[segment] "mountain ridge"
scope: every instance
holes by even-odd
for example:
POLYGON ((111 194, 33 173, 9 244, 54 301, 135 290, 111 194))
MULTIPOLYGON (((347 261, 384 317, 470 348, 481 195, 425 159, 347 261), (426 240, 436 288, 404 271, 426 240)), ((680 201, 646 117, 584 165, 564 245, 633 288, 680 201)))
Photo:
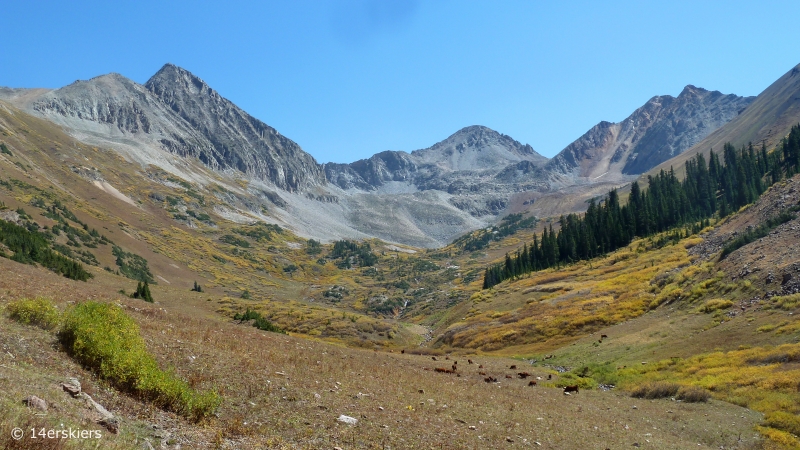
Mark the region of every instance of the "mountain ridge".
POLYGON ((602 121, 596 125, 550 160, 545 168, 555 172, 581 178, 597 179, 608 174, 608 178, 637 175, 683 152, 737 115, 753 101, 755 97, 740 97, 733 94, 724 95, 718 91, 711 91, 688 84, 676 98, 669 95, 654 96, 621 122, 616 123, 602 121))

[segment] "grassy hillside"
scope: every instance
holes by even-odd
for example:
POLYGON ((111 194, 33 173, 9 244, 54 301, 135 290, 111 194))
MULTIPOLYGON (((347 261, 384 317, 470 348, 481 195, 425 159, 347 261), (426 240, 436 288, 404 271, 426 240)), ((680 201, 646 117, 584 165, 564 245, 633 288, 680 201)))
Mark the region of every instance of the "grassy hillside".
MULTIPOLYGON (((51 125, 0 104, 0 219, 41 235, 41 243, 91 274, 83 281, 66 279, 33 259, 26 264, 9 260, 21 251, 3 243, 0 249, 1 388, 0 447, 37 448, 38 443, 10 441, 10 429, 69 425, 102 430, 99 416, 59 387, 68 377, 77 376, 89 394, 122 420, 118 436, 103 432, 105 448, 130 448, 146 439, 157 445, 208 448, 376 448, 490 448, 522 446, 561 448, 649 446, 653 448, 791 448, 798 445, 798 293, 800 289, 797 177, 777 183, 754 204, 686 238, 671 231, 638 240, 602 257, 524 275, 482 291, 483 270, 558 221, 517 215, 491 229, 478 230, 439 250, 413 249, 377 241, 318 243, 257 219, 270 218, 270 201, 256 202, 246 183, 204 172, 206 184, 124 161, 113 150, 93 148, 76 142, 51 125), (99 369, 96 360, 63 346, 64 318, 89 301, 117 305, 125 316, 118 321, 138 334, 135 361, 145 361, 150 375, 120 380, 99 369), (18 301, 42 297, 54 305, 44 328, 14 311, 18 301), (20 403, 29 395, 37 395, 53 405, 44 416, 20 403), (143 280, 148 282, 154 304, 129 297, 143 280), (688 392, 711 402, 672 401, 688 392), (557 387, 577 385, 581 393, 565 396, 557 387), (360 421, 355 427, 336 420, 342 413, 360 421), (637 391, 646 397, 668 395, 664 400, 632 398, 637 391), (757 236, 751 233, 768 222, 775 225, 757 236), (787 221, 770 222, 782 214, 789 214, 787 221), (719 259, 726 245, 731 254, 719 259)), ((64 441, 58 445, 83 449, 88 443, 64 441)))

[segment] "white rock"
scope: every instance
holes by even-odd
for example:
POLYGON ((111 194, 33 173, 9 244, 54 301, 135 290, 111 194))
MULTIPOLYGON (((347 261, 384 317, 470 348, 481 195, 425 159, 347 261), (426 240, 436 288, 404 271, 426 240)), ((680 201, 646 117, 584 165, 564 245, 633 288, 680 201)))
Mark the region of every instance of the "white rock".
POLYGON ((340 415, 337 420, 340 422, 345 423, 351 425, 355 425, 358 423, 358 419, 345 415, 340 415))

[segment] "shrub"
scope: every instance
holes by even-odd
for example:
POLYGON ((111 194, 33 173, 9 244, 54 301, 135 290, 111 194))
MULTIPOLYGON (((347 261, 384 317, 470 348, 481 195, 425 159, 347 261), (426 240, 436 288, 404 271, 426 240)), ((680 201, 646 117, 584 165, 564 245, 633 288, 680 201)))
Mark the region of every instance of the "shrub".
POLYGON ((796 308, 800 302, 800 294, 794 294, 786 296, 773 296, 770 301, 773 305, 779 308, 786 310, 792 310, 796 308))
POLYGON ((28 325, 35 325, 45 329, 53 329, 58 325, 60 318, 60 314, 50 300, 43 298, 38 298, 34 299, 23 299, 12 302, 7 305, 7 310, 9 317, 18 322, 28 325))
POLYGON ((691 403, 700 402, 707 402, 711 397, 711 393, 707 390, 699 387, 693 386, 681 386, 676 395, 676 399, 682 401, 691 403))
POLYGON ((138 324, 119 307, 107 303, 87 302, 78 305, 66 313, 59 338, 68 353, 85 366, 93 370, 102 378, 108 380, 122 390, 139 395, 161 407, 174 411, 194 420, 200 420, 213 413, 221 400, 215 391, 199 392, 192 390, 186 382, 178 378, 171 372, 161 370, 153 356, 147 352, 144 341, 140 334, 138 324))
POLYGON ((765 419, 767 426, 788 432, 796 435, 800 435, 800 416, 782 411, 776 411, 766 415, 765 419))
POLYGON ((261 314, 248 308, 244 314, 236 313, 233 320, 244 321, 254 320, 253 326, 261 330, 266 331, 284 334, 288 334, 282 329, 263 317, 261 314))
POLYGON ((726 309, 732 306, 733 302, 729 300, 717 298, 706 301, 699 311, 706 313, 710 313, 714 311, 722 309, 726 309))
POLYGON ((655 399, 672 397, 676 395, 681 387, 677 384, 669 382, 660 381, 654 382, 646 383, 637 387, 630 395, 635 398, 655 399))

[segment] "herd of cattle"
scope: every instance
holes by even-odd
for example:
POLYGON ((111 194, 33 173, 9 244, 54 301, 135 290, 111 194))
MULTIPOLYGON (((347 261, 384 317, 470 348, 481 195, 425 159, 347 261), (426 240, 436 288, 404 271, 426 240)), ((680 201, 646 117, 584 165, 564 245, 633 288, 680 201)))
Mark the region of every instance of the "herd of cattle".
MULTIPOLYGON (((458 361, 453 360, 450 367, 437 367, 433 369, 436 373, 453 374, 460 377, 463 372, 459 372, 458 361)), ((499 382, 497 378, 486 373, 482 364, 477 364, 478 374, 484 377, 485 383, 494 383, 499 382)), ((570 385, 563 388, 563 392, 566 396, 572 393, 578 393, 579 389, 578 385, 570 385)), ((524 380, 534 375, 526 371, 516 372, 516 378, 524 380)), ((529 380, 528 386, 537 386, 537 380, 529 380)), ((505 374, 505 379, 514 379, 514 376, 510 374, 505 374)), ((510 365, 508 370, 518 370, 516 365, 510 365)), ((435 355, 430 358, 434 361, 440 361, 435 355)), ((476 364, 469 358, 467 361, 469 365, 476 364)), ((552 375, 548 374, 547 380, 552 380, 552 375)), ((445 360, 450 360, 449 356, 445 356, 445 360)), ((537 377, 538 381, 543 378, 537 377)), ((424 370, 431 370, 428 367, 424 370)))

